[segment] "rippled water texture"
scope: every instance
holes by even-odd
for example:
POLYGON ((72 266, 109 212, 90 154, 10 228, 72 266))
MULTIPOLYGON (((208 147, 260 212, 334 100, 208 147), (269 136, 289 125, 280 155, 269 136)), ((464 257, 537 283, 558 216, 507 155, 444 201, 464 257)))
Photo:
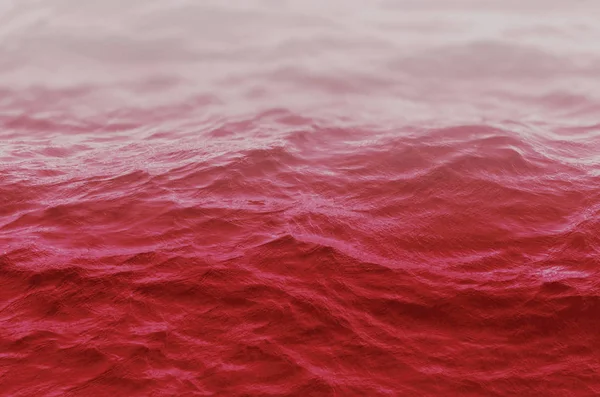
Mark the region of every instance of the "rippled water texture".
POLYGON ((296 0, 180 1, 3 0, 0 9, 0 396, 93 396, 600 396, 600 4, 595 1, 422 1, 296 0))

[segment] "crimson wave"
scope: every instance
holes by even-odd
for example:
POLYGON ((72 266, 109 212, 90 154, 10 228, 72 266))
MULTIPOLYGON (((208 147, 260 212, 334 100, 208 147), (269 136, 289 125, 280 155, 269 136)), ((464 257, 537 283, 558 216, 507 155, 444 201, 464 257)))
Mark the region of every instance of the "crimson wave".
MULTIPOLYGON (((585 155, 589 142, 553 140, 527 131, 481 125, 378 131, 333 128, 283 111, 273 111, 246 122, 268 128, 295 127, 277 145, 229 151, 219 155, 183 144, 177 151, 149 141, 145 146, 133 146, 107 169, 38 169, 29 161, 2 168, 1 337, 1 394, 9 396, 196 395, 258 396, 401 395, 596 395, 600 389, 599 367, 600 289, 598 266, 600 192, 599 175, 575 163, 585 155), (145 164, 160 163, 163 169, 144 169, 145 164), (138 157, 138 164, 124 160, 138 157)), ((82 148, 58 151, 45 147, 45 156, 75 157, 82 148)), ((99 161, 101 152, 93 152, 88 161, 99 161)), ((225 124, 213 131, 233 130, 225 124)))

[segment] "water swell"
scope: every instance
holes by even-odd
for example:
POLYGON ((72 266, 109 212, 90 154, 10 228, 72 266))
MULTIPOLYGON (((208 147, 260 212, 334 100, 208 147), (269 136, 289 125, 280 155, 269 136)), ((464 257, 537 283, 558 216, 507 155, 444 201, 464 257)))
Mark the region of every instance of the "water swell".
MULTIPOLYGON (((475 125, 423 131, 420 135, 373 139, 352 133, 346 139, 363 140, 360 152, 327 143, 338 131, 325 128, 301 135, 291 134, 286 144, 240 151, 200 162, 189 156, 187 163, 158 172, 136 170, 120 175, 83 177, 64 167, 57 183, 54 175, 18 180, 3 186, 5 215, 1 230, 5 248, 1 258, 4 303, 2 307, 4 379, 14 379, 8 385, 34 384, 21 393, 65 393, 71 395, 150 392, 243 395, 330 395, 334 392, 358 395, 435 394, 451 388, 465 395, 524 393, 550 386, 559 393, 579 388, 594 393, 594 351, 600 348, 595 333, 600 315, 597 257, 599 246, 596 216, 600 196, 591 171, 546 155, 549 144, 507 129, 475 125), (57 361, 69 382, 57 381, 48 364, 57 361), (312 140, 322 146, 311 154, 306 145, 312 140), (26 378, 35 368, 43 383, 26 378)), ((151 155, 168 163, 186 158, 155 146, 151 155)), ((26 171, 27 164, 13 158, 12 165, 26 171)), ((54 153, 39 150, 38 155, 55 158, 54 153)))
POLYGON ((321 1, 176 2, 82 2, 48 0, 44 4, 4 2, 0 14, 0 367, 0 396, 487 396, 600 396, 600 265, 600 140, 598 114, 598 30, 592 2, 564 5, 557 1, 489 4, 467 0, 453 3, 321 1))

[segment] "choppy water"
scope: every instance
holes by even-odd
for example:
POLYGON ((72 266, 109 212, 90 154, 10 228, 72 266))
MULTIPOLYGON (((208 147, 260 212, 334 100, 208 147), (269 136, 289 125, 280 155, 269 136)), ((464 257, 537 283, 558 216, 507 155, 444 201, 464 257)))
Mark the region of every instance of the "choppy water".
POLYGON ((600 396, 600 156, 600 3, 589 1, 480 2, 476 1, 168 1, 2 1, 0 8, 0 396, 600 396))

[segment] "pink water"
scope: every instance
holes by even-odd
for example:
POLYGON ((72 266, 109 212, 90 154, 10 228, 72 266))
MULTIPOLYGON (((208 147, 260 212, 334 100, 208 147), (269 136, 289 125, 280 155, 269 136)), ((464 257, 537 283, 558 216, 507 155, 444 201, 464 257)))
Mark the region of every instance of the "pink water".
POLYGON ((600 396, 600 115, 600 3, 592 1, 315 1, 155 1, 3 1, 0 5, 0 396, 600 396))

